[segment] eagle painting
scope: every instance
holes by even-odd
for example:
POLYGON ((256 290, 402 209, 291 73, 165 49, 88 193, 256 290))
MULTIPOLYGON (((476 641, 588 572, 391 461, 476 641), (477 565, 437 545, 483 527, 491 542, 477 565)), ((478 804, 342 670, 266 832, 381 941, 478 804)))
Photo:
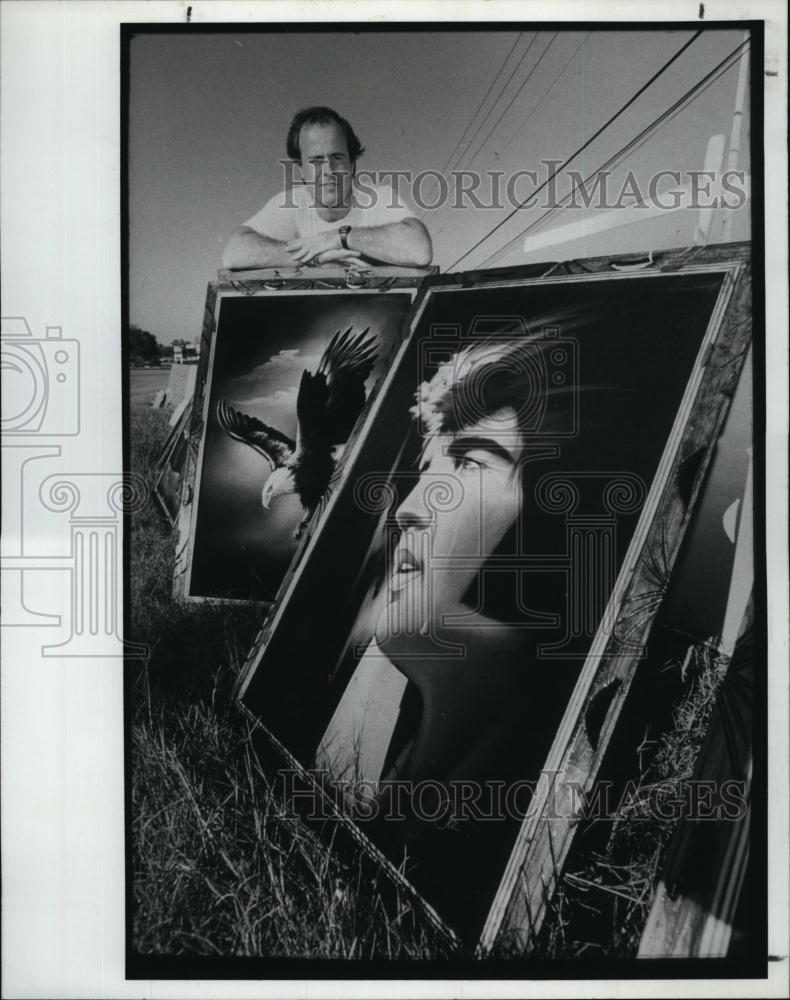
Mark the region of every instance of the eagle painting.
POLYGON ((342 333, 335 333, 323 354, 315 373, 303 370, 296 399, 297 436, 296 442, 282 432, 254 417, 238 411, 224 400, 217 401, 216 415, 219 426, 232 438, 247 445, 265 458, 272 471, 264 483, 261 497, 263 508, 268 509, 274 496, 296 493, 305 514, 293 533, 299 538, 328 489, 338 461, 366 401, 365 383, 376 360, 376 337, 368 336, 369 328, 354 336, 350 327, 342 333))

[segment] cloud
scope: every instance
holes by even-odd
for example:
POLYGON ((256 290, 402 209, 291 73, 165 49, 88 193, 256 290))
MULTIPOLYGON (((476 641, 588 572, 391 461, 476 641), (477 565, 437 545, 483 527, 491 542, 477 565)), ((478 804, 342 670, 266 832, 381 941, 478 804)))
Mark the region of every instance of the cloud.
POLYGON ((304 370, 315 371, 320 363, 320 355, 301 355, 299 349, 284 349, 275 354, 269 361, 256 366, 247 373, 229 381, 228 385, 231 390, 253 386, 263 388, 278 386, 279 390, 289 383, 296 387, 304 370))
POLYGON ((244 400, 244 404, 257 407, 277 409, 283 407, 295 409, 298 390, 296 385, 286 390, 278 389, 272 394, 267 395, 250 397, 244 400))
POLYGON ((260 395, 246 395, 243 389, 227 395, 226 398, 231 405, 245 413, 256 418, 290 436, 295 437, 297 430, 296 403, 298 390, 295 385, 285 390, 279 389, 272 393, 260 395))

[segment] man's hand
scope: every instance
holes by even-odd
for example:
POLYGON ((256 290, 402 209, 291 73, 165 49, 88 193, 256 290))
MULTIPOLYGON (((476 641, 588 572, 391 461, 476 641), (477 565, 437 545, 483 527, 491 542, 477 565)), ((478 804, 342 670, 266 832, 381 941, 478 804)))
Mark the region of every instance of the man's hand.
POLYGON ((319 233, 313 236, 294 239, 287 243, 285 249, 293 257, 301 263, 306 263, 322 254, 334 251, 341 251, 346 255, 350 255, 348 251, 344 250, 341 244, 338 232, 334 230, 319 233))
POLYGON ((356 251, 342 249, 340 250, 334 250, 326 251, 318 255, 314 260, 316 264, 320 265, 332 263, 361 263, 361 254, 356 251))
POLYGON ((342 248, 337 230, 331 230, 308 237, 293 239, 284 245, 284 249, 291 258, 300 264, 318 264, 356 257, 381 264, 393 264, 410 267, 427 267, 432 261, 432 247, 430 237, 424 225, 414 218, 375 227, 354 226, 347 235, 348 251, 342 248))

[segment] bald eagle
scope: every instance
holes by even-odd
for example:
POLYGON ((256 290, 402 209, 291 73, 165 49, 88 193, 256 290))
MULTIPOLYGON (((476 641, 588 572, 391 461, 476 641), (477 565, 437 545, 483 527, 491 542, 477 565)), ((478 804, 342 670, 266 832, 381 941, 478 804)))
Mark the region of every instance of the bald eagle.
POLYGON ((305 515, 293 533, 299 538, 328 487, 340 456, 366 401, 365 381, 371 372, 376 358, 374 336, 368 337, 369 328, 354 336, 350 327, 341 334, 338 330, 324 352, 315 373, 303 370, 296 400, 297 441, 256 418, 240 412, 223 400, 217 401, 216 416, 219 426, 231 437, 251 447, 266 459, 272 470, 265 482, 261 499, 266 510, 275 496, 291 493, 297 494, 305 515))

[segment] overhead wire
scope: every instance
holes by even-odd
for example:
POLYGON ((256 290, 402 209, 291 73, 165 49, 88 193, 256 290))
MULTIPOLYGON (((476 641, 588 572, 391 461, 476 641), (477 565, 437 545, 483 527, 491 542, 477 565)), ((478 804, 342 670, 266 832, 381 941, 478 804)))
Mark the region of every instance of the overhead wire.
POLYGON ((519 235, 517 240, 544 222, 562 207, 562 203, 573 196, 580 188, 584 188, 591 179, 604 170, 618 166, 625 158, 638 150, 651 138, 706 91, 736 64, 741 55, 744 44, 748 47, 748 42, 737 47, 693 87, 612 157, 577 184, 541 217, 531 222, 519 235))
MULTIPOLYGON (((518 133, 526 124, 534 113, 543 103, 571 64, 591 33, 587 32, 579 43, 570 57, 554 77, 551 83, 513 133, 503 151, 507 150, 518 133)), ((434 223, 433 232, 433 238, 436 242, 448 227, 449 219, 445 219, 437 228, 434 223)), ((536 67, 537 62, 518 90, 521 91, 536 67)), ((480 149, 474 156, 479 155, 480 149)), ((548 50, 548 45, 543 54, 548 50)))
POLYGON ((538 108, 542 106, 568 68, 575 59, 577 55, 589 37, 591 33, 587 31, 570 57, 556 75, 547 89, 541 96, 507 141, 502 151, 503 155, 510 148, 515 138, 522 130, 538 108))
MULTIPOLYGON (((524 34, 522 30, 517 36, 495 75, 484 96, 481 100, 458 141, 439 172, 443 175, 449 167, 469 131, 498 81, 512 55, 524 34)), ((483 117, 482 122, 486 119, 498 102, 505 88, 502 89, 495 99, 491 107, 483 117)), ((424 208, 418 213, 424 216, 428 210, 424 208)), ((516 70, 523 61, 523 55, 517 63, 516 70)), ((479 133, 479 129, 475 132, 475 136, 479 133)), ((528 52, 532 42, 526 51, 528 52)))
MULTIPOLYGON (((485 146, 488 140, 523 90, 556 38, 558 32, 555 32, 545 48, 514 93, 510 101, 490 130, 483 141, 477 148, 473 156, 466 160, 465 167, 469 168, 485 146)), ((435 228, 434 236, 435 240, 446 231, 451 217, 446 217, 438 228, 435 228)), ((523 62, 537 37, 537 33, 520 60, 519 65, 523 62)), ((503 95, 513 75, 512 73, 507 84, 503 87, 497 100, 503 95)), ((449 202, 445 207, 445 211, 454 206, 449 202)), ((460 157, 455 169, 457 169, 463 157, 460 157)), ((491 113, 497 102, 496 101, 490 110, 491 113)), ((466 153, 471 146, 471 142, 467 146, 466 153)), ((476 135, 481 130, 479 126, 476 135)))
POLYGON ((518 204, 488 232, 478 239, 473 245, 451 264, 447 270, 451 271, 470 255, 495 232, 508 222, 522 207, 552 181, 558 172, 564 168, 586 149, 616 120, 658 79, 665 73, 702 34, 702 29, 698 29, 678 50, 675 54, 662 65, 620 108, 562 163, 558 166, 540 186, 535 190, 531 196, 518 204))
POLYGON ((546 222, 580 189, 585 189, 590 180, 604 171, 616 168, 628 157, 640 149, 674 118, 683 111, 736 64, 739 54, 737 52, 728 65, 713 71, 716 75, 701 89, 690 97, 688 93, 644 130, 631 140, 607 161, 600 165, 578 184, 574 184, 571 190, 561 198, 540 217, 532 222, 502 247, 495 251, 477 266, 485 267, 511 250, 532 230, 546 222))
POLYGON ((515 248, 534 229, 546 223, 579 189, 586 189, 587 184, 600 173, 614 169, 639 150, 676 116, 684 111, 696 98, 700 96, 722 76, 732 69, 737 60, 720 70, 715 78, 711 80, 683 106, 678 108, 664 120, 662 116, 609 159, 598 167, 560 199, 543 214, 478 265, 480 267, 487 267, 515 248))
POLYGON ((557 32, 554 33, 541 54, 509 102, 487 134, 485 138, 472 156, 469 161, 470 167, 500 123, 533 75, 557 37, 557 32))
POLYGON ((681 113, 704 93, 725 74, 736 65, 741 55, 749 45, 747 41, 741 43, 726 56, 708 73, 637 135, 630 140, 614 154, 579 182, 574 184, 570 190, 543 214, 533 221, 502 247, 492 253, 478 266, 484 267, 501 257, 520 242, 527 234, 545 223, 580 189, 586 189, 587 184, 595 177, 605 171, 618 166, 651 139, 674 118, 681 113))
MULTIPOLYGON (((494 111, 498 103, 508 88, 516 73, 521 67, 534 44, 539 33, 534 34, 527 47, 518 60, 513 70, 497 94, 492 104, 479 123, 477 128, 464 147, 455 158, 455 164, 452 170, 457 170, 464 161, 472 145, 494 111)), ((445 164, 440 172, 443 176, 446 173, 453 159, 449 159, 445 164)), ((443 222, 439 230, 435 230, 434 239, 446 228, 447 223, 443 222)), ((447 201, 439 210, 438 215, 451 206, 447 201)), ((429 210, 423 208, 421 217, 426 218, 429 210)), ((434 223, 437 216, 433 215, 434 223)))
POLYGON ((520 57, 517 63, 499 92, 493 104, 478 126, 474 134, 469 140, 464 151, 457 158, 457 163, 460 163, 466 156, 473 143, 486 123, 486 119, 492 114, 494 109, 507 90, 515 75, 523 64, 531 49, 535 43, 540 33, 539 32, 534 34, 527 47, 520 57))
MULTIPOLYGON (((468 132, 491 93, 511 56, 524 34, 523 30, 517 36, 515 40, 488 89, 469 122, 461 137, 441 169, 442 172, 447 169, 458 151, 468 132)), ((494 106, 501 96, 501 92, 494 102, 494 106)))

